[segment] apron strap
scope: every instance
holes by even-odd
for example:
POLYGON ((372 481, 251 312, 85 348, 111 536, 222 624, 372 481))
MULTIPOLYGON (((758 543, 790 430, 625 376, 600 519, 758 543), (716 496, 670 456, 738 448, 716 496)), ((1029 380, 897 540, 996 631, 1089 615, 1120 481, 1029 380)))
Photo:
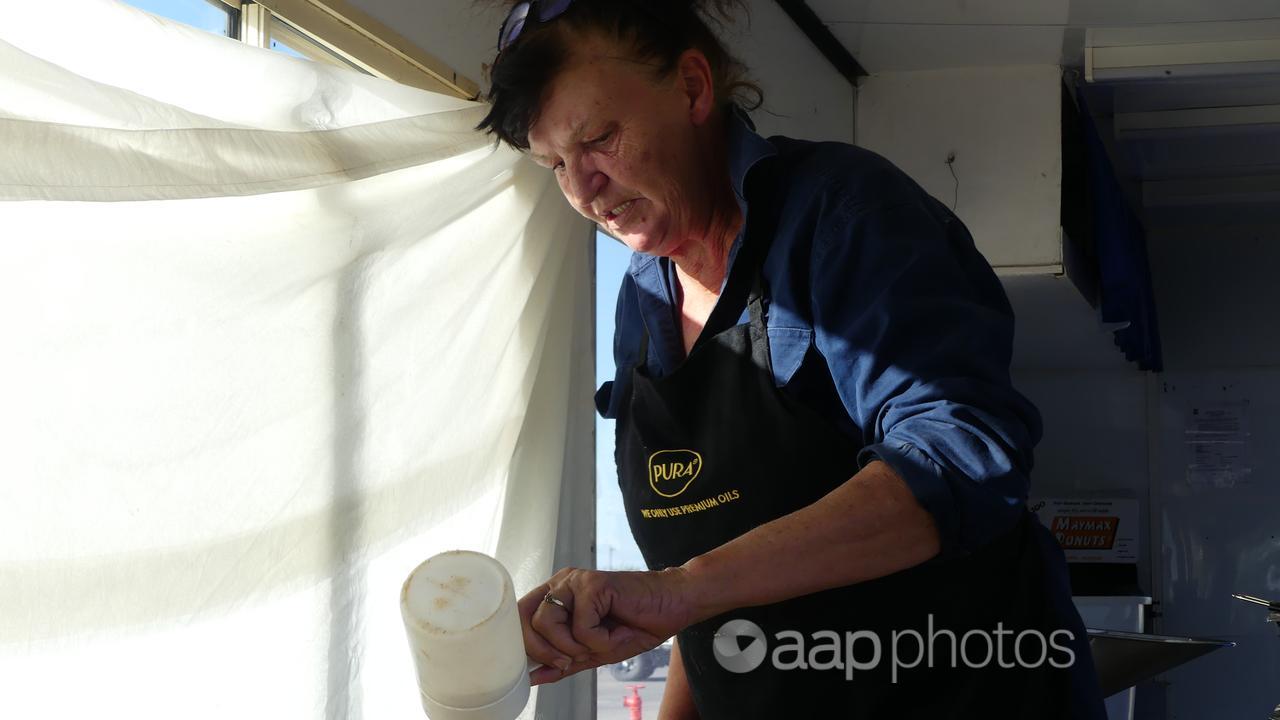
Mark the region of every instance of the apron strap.
POLYGON ((761 262, 756 270, 753 285, 747 301, 747 307, 749 315, 749 322, 753 328, 758 328, 763 331, 765 324, 763 307, 764 301, 763 263, 761 262))
MULTIPOLYGON (((762 263, 758 263, 755 270, 753 282, 747 303, 750 324, 754 327, 763 328, 764 324, 763 297, 764 299, 762 263)), ((638 367, 646 367, 650 338, 647 325, 642 322, 642 332, 637 363, 638 367)))

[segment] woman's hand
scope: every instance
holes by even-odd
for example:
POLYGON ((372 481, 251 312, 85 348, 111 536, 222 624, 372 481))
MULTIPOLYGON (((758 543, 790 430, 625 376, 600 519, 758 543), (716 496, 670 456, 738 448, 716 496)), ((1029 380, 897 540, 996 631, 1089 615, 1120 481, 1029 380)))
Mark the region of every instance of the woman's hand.
POLYGON ((655 647, 694 621, 690 582, 685 569, 675 568, 654 572, 607 572, 567 568, 558 572, 549 580, 523 597, 518 603, 527 655, 544 666, 530 674, 533 685, 555 681, 580 671, 620 661, 655 647), (563 603, 563 607, 543 599, 548 593, 563 603))

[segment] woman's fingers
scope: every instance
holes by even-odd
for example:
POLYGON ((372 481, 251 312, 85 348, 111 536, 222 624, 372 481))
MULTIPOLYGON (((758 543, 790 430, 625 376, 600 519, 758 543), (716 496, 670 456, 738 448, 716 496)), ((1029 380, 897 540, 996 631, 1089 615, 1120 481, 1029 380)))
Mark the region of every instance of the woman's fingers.
POLYGON ((551 596, 559 600, 561 604, 542 600, 534 610, 531 620, 533 630, 560 653, 576 662, 583 662, 591 654, 591 649, 577 641, 574 637, 571 625, 576 605, 574 590, 567 583, 549 583, 551 596))
POLYGON ((549 586, 545 584, 535 589, 519 600, 517 604, 520 616, 526 656, 549 668, 563 672, 568 670, 572 661, 570 657, 560 652, 536 631, 531 620, 542 603, 549 586))
POLYGON ((547 683, 555 682, 566 676, 566 671, 554 667, 550 667, 543 665, 530 672, 530 684, 534 686, 547 683))
POLYGON ((545 667, 535 669, 529 677, 534 684, 553 682, 581 670, 619 661, 655 646, 689 623, 683 589, 671 573, 622 572, 618 573, 565 569, 522 598, 519 603, 527 655, 545 667))
MULTIPOLYGON (((592 654, 602 657, 614 657, 628 644, 633 640, 635 633, 633 629, 624 625, 620 625, 609 617, 609 611, 613 604, 612 595, 614 591, 607 584, 600 582, 592 582, 590 578, 585 578, 578 592, 579 600, 571 619, 571 628, 574 639, 588 648, 592 654)), ((596 579, 606 577, 598 574, 596 579)))
POLYGON ((530 685, 537 685, 556 682, 564 678, 582 671, 596 668, 603 664, 592 660, 585 662, 571 664, 567 671, 562 671, 554 667, 539 667, 530 672, 530 685))

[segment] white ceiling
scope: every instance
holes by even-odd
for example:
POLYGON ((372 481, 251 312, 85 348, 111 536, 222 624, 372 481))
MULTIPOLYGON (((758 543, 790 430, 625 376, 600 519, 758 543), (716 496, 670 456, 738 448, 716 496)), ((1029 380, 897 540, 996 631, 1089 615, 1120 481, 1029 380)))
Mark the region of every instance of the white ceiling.
MULTIPOLYGON (((1192 25, 1200 23, 1280 18, 1280 3, 1275 0, 909 0, 808 0, 808 4, 867 70, 871 73, 951 67, 1018 64, 1077 64, 1087 29, 1121 27, 1137 33, 1160 31, 1159 25, 1192 25)), ((1245 33, 1248 23, 1239 26, 1245 33)))
MULTIPOLYGON (((1280 0, 909 0, 808 0, 809 5, 870 74, 976 66, 1031 64, 1083 65, 1083 47, 1251 40, 1280 38, 1280 0)), ((1171 225, 1209 221, 1280 222, 1280 75, 1244 75, 1209 78, 1182 78, 1087 84, 1088 101, 1101 130, 1109 135, 1112 159, 1150 223, 1171 225)))

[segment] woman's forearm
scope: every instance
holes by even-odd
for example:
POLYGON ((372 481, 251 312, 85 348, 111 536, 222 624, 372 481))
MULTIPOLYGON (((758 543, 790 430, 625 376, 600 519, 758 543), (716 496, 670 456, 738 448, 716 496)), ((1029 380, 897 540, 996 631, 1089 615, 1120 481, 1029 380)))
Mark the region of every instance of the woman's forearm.
MULTIPOLYGON (((610 572, 565 568, 519 600, 526 654, 543 666, 530 675, 534 684, 552 682, 580 671, 632 657, 693 624, 737 608, 763 605, 880 577, 922 563, 940 552, 940 539, 932 516, 920 506, 906 483, 887 465, 877 460, 818 501, 750 531, 680 566, 656 572, 610 572), (548 592, 560 602, 545 601, 548 592)), ((672 660, 672 713, 692 706, 683 667, 672 660)))
POLYGON ((679 647, 678 641, 673 641, 664 692, 658 715, 658 720, 698 720, 698 714, 685 673, 679 647))
POLYGON ((940 540, 933 518, 918 502, 902 478, 885 463, 876 460, 817 502, 754 529, 724 545, 690 560, 683 568, 694 605, 693 612, 696 622, 736 608, 772 603, 807 594, 885 576, 922 563, 940 552, 940 540))

